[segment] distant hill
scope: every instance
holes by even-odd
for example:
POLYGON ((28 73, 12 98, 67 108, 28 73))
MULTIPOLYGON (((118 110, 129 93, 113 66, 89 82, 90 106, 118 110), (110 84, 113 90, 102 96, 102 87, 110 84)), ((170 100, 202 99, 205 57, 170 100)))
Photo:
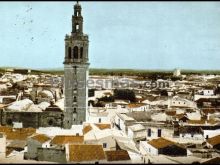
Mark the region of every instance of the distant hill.
MULTIPOLYGON (((170 75, 174 73, 172 72, 175 70, 165 70, 159 69, 155 70, 137 69, 115 69, 97 68, 90 68, 89 70, 89 74, 92 75, 118 75, 123 76, 121 75, 136 76, 134 75, 141 76, 151 74, 166 74, 170 75)), ((35 69, 20 67, 0 67, 0 72, 4 72, 7 69, 31 69, 33 74, 37 73, 38 74, 42 73, 59 74, 59 75, 64 73, 64 68, 45 68, 35 69)), ((220 75, 220 70, 192 70, 182 69, 181 72, 183 74, 216 74, 220 75)))

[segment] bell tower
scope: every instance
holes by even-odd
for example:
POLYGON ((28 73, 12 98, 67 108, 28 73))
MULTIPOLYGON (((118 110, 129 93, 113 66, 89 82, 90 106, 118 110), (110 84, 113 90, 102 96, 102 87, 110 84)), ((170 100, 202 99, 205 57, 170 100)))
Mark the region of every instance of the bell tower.
POLYGON ((77 2, 74 6, 74 15, 72 15, 72 31, 70 35, 65 35, 65 48, 64 71, 64 128, 70 129, 72 125, 82 124, 86 120, 86 116, 88 104, 88 88, 86 83, 88 79, 88 70, 89 66, 88 59, 88 46, 89 40, 87 35, 83 33, 83 19, 81 11, 82 11, 81 5, 77 2))

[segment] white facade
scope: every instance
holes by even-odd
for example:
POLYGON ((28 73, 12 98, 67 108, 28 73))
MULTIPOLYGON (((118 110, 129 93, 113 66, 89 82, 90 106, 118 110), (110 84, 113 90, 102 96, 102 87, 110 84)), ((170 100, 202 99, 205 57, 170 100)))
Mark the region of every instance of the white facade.
POLYGON ((164 137, 169 138, 173 137, 173 130, 171 129, 162 128, 154 127, 148 127, 145 134, 146 138, 146 139, 150 140, 155 139, 159 137, 158 135, 158 131, 160 128, 161 132, 161 137, 164 137), (149 128, 151 132, 151 134, 152 135, 148 136, 148 132, 149 128))
POLYGON ((107 95, 105 94, 107 93, 111 93, 112 95, 112 90, 97 90, 99 91, 94 91, 95 94, 94 95, 95 98, 101 98, 107 95))
POLYGON ((196 108, 196 103, 192 101, 178 97, 179 96, 175 96, 171 99, 169 99, 168 107, 183 107, 196 108))
POLYGON ((113 134, 112 135, 112 131, 110 129, 107 129, 103 130, 92 130, 85 134, 84 137, 85 144, 99 144, 103 146, 103 150, 105 151, 112 150, 116 150, 116 141, 113 134))
POLYGON ((179 137, 182 139, 193 140, 203 140, 204 138, 202 134, 193 134, 193 135, 190 133, 183 133, 185 134, 181 133, 180 133, 179 137))
POLYGON ((117 124, 124 133, 127 133, 127 129, 126 122, 131 122, 136 121, 134 119, 130 117, 125 114, 122 114, 116 113, 114 120, 115 124, 117 124))
POLYGON ((205 138, 209 137, 207 138, 211 138, 215 136, 220 135, 220 129, 215 129, 217 130, 203 130, 203 137, 205 138))
POLYGON ((215 98, 219 98, 219 96, 215 95, 194 95, 194 101, 196 101, 200 99, 201 98, 206 98, 206 99, 210 98, 214 99, 215 98))
MULTIPOLYGON (((149 109, 150 106, 149 105, 141 105, 136 107, 132 107, 132 108, 130 108, 128 107, 128 109, 130 112, 133 112, 133 111, 147 111, 149 109)), ((129 106, 129 105, 128 105, 129 106)))
POLYGON ((173 73, 174 74, 172 75, 177 77, 181 75, 181 73, 180 69, 175 69, 173 73))
POLYGON ((147 137, 146 136, 146 131, 145 127, 140 124, 135 124, 137 125, 129 126, 128 129, 128 137, 132 138, 133 139, 139 139, 147 137))
POLYGON ((148 143, 147 141, 140 141, 140 153, 143 155, 152 155, 157 156, 158 154, 158 149, 155 148, 149 144, 148 143))
POLYGON ((0 155, 6 156, 6 136, 2 133, 0 133, 0 155))
POLYGON ((214 90, 212 89, 205 89, 201 92, 203 92, 203 95, 208 96, 213 96, 214 94, 214 90))

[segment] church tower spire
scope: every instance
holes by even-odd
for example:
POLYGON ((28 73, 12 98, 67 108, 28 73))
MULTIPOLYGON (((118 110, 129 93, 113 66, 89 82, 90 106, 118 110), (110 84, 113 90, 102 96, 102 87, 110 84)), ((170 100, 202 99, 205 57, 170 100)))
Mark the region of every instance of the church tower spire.
POLYGON ((65 40, 65 47, 64 70, 64 128, 70 128, 74 124, 82 124, 86 119, 87 110, 88 104, 87 102, 88 98, 88 88, 86 83, 88 79, 88 69, 89 65, 88 60, 88 46, 89 42, 88 39, 88 35, 83 33, 83 23, 82 10, 81 6, 78 2, 74 6, 74 13, 72 16, 72 30, 71 35, 66 35, 65 40))
POLYGON ((83 32, 83 18, 81 14, 82 9, 81 6, 78 1, 77 2, 74 6, 74 15, 72 17, 72 34, 82 34, 83 32))

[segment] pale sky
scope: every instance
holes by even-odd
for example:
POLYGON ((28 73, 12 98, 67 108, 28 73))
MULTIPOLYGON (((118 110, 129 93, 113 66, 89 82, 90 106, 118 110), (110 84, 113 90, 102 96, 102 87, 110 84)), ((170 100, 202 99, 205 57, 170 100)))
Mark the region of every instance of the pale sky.
MULTIPOLYGON (((82 14, 84 18, 84 33, 89 34, 89 59, 91 68, 119 68, 142 69, 172 69, 176 68, 187 69, 220 69, 220 2, 159 2, 112 2, 84 1, 80 3, 82 7, 82 14)), ((67 2, 0 2, 0 66, 13 66, 35 68, 52 68, 63 67, 64 53, 64 38, 66 34, 71 32, 71 19, 75 2, 65 1, 67 2)))

